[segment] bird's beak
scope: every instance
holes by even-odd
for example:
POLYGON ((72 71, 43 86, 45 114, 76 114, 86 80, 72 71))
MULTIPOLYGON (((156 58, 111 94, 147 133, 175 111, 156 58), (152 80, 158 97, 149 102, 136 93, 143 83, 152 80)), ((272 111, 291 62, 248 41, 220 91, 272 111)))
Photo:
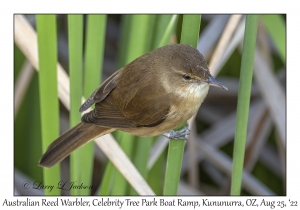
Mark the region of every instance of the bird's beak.
POLYGON ((228 88, 214 78, 215 77, 209 76, 208 80, 208 84, 214 86, 227 90, 228 90, 228 88))

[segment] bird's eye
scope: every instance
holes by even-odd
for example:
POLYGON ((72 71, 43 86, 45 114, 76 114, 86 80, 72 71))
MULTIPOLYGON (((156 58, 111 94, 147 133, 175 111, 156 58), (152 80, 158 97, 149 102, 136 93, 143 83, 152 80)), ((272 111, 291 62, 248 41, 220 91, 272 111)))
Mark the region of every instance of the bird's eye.
POLYGON ((186 80, 191 80, 191 77, 185 74, 184 73, 183 78, 186 80))

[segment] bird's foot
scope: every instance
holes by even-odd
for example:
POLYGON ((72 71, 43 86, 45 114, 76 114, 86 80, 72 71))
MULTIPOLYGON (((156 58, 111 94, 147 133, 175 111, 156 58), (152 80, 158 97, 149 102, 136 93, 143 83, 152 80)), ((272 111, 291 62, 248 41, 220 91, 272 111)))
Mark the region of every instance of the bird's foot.
POLYGON ((162 135, 170 139, 174 139, 187 140, 186 134, 187 135, 191 134, 190 133, 190 130, 188 129, 188 125, 184 126, 181 130, 177 131, 171 130, 170 131, 163 134, 162 135))

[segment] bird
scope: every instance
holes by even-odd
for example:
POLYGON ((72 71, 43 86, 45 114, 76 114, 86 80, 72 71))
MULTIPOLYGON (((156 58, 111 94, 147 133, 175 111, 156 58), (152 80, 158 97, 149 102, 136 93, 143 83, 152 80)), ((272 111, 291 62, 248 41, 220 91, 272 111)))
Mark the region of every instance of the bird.
POLYGON ((80 123, 64 133, 53 142, 49 146, 39 161, 39 165, 46 168, 50 168, 60 162, 75 150, 93 139, 112 132, 118 130, 124 131, 136 136, 157 136, 162 134, 170 138, 181 139, 185 139, 185 135, 189 134, 187 127, 179 131, 173 131, 172 129, 185 122, 195 114, 206 97, 210 86, 215 86, 227 90, 226 86, 216 80, 211 74, 204 57, 196 48, 186 44, 171 44, 156 49, 141 56, 115 72, 102 83, 80 107, 79 112, 84 112, 95 103, 95 108, 91 111, 83 115, 80 123))

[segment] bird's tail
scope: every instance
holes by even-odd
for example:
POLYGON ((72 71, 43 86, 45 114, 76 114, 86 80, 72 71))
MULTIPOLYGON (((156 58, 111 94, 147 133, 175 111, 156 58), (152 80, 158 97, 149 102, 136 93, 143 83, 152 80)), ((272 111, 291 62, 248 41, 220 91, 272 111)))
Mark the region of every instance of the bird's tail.
POLYGON ((49 146, 46 151, 41 158, 38 164, 43 167, 50 168, 61 161, 65 158, 72 152, 96 137, 104 135, 111 132, 114 129, 102 127, 93 124, 81 122, 74 127, 64 133, 53 142, 49 146))

